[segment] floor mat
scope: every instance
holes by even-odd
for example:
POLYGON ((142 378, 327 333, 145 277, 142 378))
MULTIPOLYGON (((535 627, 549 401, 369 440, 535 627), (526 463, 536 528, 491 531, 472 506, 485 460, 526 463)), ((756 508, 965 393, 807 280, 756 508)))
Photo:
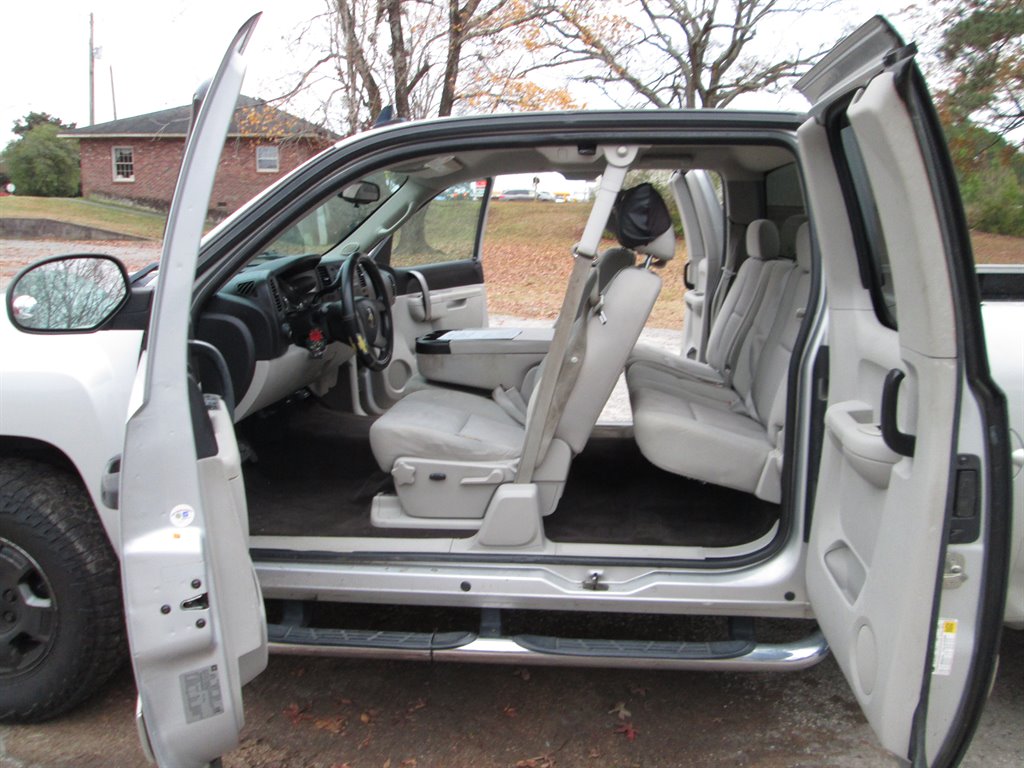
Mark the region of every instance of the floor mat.
POLYGON ((753 495, 685 478, 659 469, 645 459, 631 438, 591 438, 584 450, 573 462, 565 491, 555 512, 544 520, 545 534, 552 540, 562 542, 721 547, 747 543, 767 533, 779 517, 779 506, 757 499, 753 495))
MULTIPOLYGON (((243 465, 252 535, 348 537, 459 538, 474 535, 472 531, 376 528, 370 524, 369 511, 374 494, 394 491, 390 476, 378 468, 369 446, 370 418, 336 412, 311 400, 245 420, 239 427, 239 440, 254 458, 243 465)), ((677 476, 654 467, 642 456, 631 438, 602 437, 591 439, 572 465, 565 492, 555 512, 543 520, 547 537, 560 542, 723 547, 747 543, 766 533, 779 517, 779 507, 743 493, 677 476)))
POLYGON ((473 532, 412 529, 386 529, 371 526, 369 512, 372 499, 379 492, 394 491, 390 475, 379 469, 369 447, 369 429, 373 419, 333 411, 311 400, 245 420, 239 427, 239 439, 254 458, 243 465, 251 535, 350 537, 449 538, 470 536, 473 532))

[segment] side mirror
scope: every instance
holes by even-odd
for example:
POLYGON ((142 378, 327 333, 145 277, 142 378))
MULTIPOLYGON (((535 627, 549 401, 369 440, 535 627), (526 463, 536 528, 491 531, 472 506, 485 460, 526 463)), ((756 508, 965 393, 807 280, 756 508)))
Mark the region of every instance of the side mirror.
POLYGON ((112 318, 128 300, 129 293, 127 273, 122 263, 112 257, 89 255, 70 255, 44 260, 28 267, 18 274, 8 289, 6 300, 8 315, 13 325, 22 330, 32 332, 83 332, 95 330, 112 318))
POLYGON ((357 205, 373 203, 380 200, 381 194, 380 188, 376 183, 363 180, 352 184, 347 187, 340 193, 340 197, 347 202, 353 203, 357 205))

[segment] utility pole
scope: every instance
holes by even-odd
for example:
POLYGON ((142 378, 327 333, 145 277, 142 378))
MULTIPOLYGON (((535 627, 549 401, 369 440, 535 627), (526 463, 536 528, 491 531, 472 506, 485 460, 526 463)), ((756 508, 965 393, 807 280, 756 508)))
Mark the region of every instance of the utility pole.
POLYGON ((115 92, 113 70, 112 71, 112 64, 109 68, 111 96, 113 112, 113 119, 117 121, 116 97, 115 92))
POLYGON ((89 21, 90 30, 89 41, 89 126, 95 125, 95 112, 94 108, 95 94, 94 72, 95 64, 94 25, 94 15, 90 12, 89 21))

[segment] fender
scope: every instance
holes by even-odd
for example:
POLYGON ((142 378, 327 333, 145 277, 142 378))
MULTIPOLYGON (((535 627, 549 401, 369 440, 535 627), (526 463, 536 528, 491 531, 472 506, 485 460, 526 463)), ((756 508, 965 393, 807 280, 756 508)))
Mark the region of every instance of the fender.
POLYGON ((107 461, 122 451, 129 396, 142 342, 142 331, 109 330, 86 334, 27 334, 17 330, 4 315, 0 320, 0 347, 3 351, 3 364, 0 370, 0 442, 6 438, 28 438, 45 443, 62 452, 74 466, 87 490, 111 541, 118 541, 120 536, 117 511, 103 504, 100 491, 102 475, 107 461))

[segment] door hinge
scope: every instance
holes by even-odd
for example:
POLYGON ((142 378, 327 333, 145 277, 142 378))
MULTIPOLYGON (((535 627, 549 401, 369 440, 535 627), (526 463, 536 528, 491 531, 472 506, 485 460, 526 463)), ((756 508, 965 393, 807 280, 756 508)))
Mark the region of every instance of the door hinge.
POLYGON ((946 553, 943 575, 943 589, 955 589, 960 587, 967 579, 964 556, 956 553, 946 553))
POLYGON ((608 591, 608 585, 602 582, 603 572, 597 571, 593 571, 589 575, 582 583, 582 588, 593 591, 608 591))

